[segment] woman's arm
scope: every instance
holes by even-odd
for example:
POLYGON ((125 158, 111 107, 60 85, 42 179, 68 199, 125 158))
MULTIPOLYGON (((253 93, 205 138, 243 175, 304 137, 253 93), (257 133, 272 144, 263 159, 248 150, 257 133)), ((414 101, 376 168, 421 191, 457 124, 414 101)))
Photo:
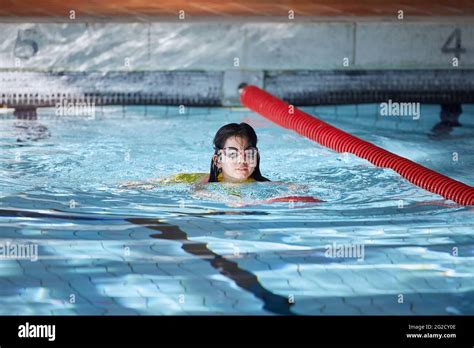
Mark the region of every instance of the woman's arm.
POLYGON ((155 187, 158 185, 170 184, 181 183, 186 183, 194 185, 207 183, 209 179, 209 175, 202 173, 179 173, 169 176, 170 177, 148 179, 144 181, 130 181, 119 185, 120 188, 129 188, 150 189, 155 187))
POLYGON ((205 184, 208 183, 209 178, 209 174, 206 175, 199 179, 192 185, 191 189, 193 193, 202 193, 204 189, 205 184))
POLYGON ((292 192, 299 191, 307 192, 309 188, 309 186, 305 184, 294 183, 281 181, 271 181, 266 183, 277 184, 282 184, 287 185, 288 188, 290 193, 292 192))
POLYGON ((208 174, 206 175, 196 182, 201 184, 208 183, 210 175, 208 174))
POLYGON ((135 189, 133 188, 142 189, 151 189, 157 186, 152 182, 154 181, 128 181, 130 182, 126 182, 119 185, 119 188, 130 189, 135 189))

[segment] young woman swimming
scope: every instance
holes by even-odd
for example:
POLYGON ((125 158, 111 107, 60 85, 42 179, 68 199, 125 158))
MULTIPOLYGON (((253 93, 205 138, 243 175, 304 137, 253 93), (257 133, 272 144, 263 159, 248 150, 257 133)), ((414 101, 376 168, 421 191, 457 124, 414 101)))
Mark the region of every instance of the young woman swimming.
MULTIPOLYGON (((241 199, 241 193, 238 187, 240 183, 267 182, 274 184, 287 184, 289 194, 296 190, 308 190, 305 185, 272 181, 262 175, 260 169, 260 153, 257 147, 257 135, 251 126, 243 122, 239 124, 235 123, 227 124, 218 130, 213 140, 214 150, 211 160, 210 173, 179 173, 166 178, 154 179, 143 182, 130 182, 120 187, 131 188, 150 189, 162 184, 184 183, 193 184, 193 197, 198 198, 221 199, 226 200, 229 196, 236 197, 241 201, 228 202, 227 205, 238 206, 250 205, 241 199), (205 190, 205 184, 214 182, 221 182, 229 185, 223 186, 225 195, 205 190)), ((296 201, 309 202, 319 202, 319 200, 309 196, 298 197, 294 196, 287 196, 255 201, 256 204, 278 202, 292 202, 296 201)))
POLYGON ((257 145, 257 136, 253 128, 245 122, 239 124, 235 123, 227 124, 219 129, 216 134, 213 141, 214 147, 214 153, 211 160, 210 173, 199 180, 200 183, 213 182, 224 182, 237 183, 261 181, 271 181, 261 175, 260 168, 260 154, 257 145))
POLYGON ((137 182, 133 181, 121 185, 122 188, 133 188, 148 189, 152 188, 158 184, 182 183, 195 184, 195 189, 202 189, 202 184, 214 182, 239 183, 246 183, 260 181, 271 181, 261 175, 259 164, 260 164, 260 155, 257 145, 257 136, 253 128, 246 123, 239 123, 232 123, 225 125, 218 130, 213 140, 214 149, 214 153, 211 159, 210 173, 178 173, 166 178, 154 179, 148 180, 144 182, 137 182))

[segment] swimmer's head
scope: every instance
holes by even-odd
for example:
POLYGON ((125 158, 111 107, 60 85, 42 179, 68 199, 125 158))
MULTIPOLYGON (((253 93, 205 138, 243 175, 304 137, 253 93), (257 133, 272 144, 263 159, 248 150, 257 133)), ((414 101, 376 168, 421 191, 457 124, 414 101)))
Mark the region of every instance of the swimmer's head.
POLYGON ((250 178, 259 181, 270 181, 261 175, 259 166, 260 160, 260 155, 257 146, 257 136, 253 128, 246 123, 230 123, 220 128, 216 134, 213 141, 215 151, 211 161, 211 167, 210 171, 209 182, 217 182, 219 174, 222 174, 222 181, 231 182, 242 182, 250 178))

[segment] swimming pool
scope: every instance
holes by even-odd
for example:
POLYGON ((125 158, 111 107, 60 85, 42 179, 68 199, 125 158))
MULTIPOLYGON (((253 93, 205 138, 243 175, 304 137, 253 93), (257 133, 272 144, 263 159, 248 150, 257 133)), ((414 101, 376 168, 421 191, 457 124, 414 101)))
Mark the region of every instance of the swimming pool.
MULTIPOLYGON (((244 108, 188 108, 180 115, 178 107, 102 107, 95 118, 55 116, 54 109, 41 109, 37 121, 21 121, 3 114, 0 124, 0 244, 37 246, 37 259, 3 258, 0 263, 0 314, 41 315, 47 314, 204 315, 210 314, 383 315, 474 314, 474 219, 472 207, 463 207, 414 186, 390 170, 377 168, 357 157, 328 150, 288 130, 281 129, 244 108), (208 172, 212 153, 212 138, 219 127, 227 123, 243 121, 253 125, 259 137, 262 174, 272 180, 306 184, 307 188, 290 189, 284 184, 249 183, 238 188, 239 196, 229 194, 227 186, 210 184, 207 197, 196 196, 186 184, 166 185, 152 189, 123 189, 120 184, 127 181, 161 177, 180 172, 208 172), (290 194, 319 196, 325 203, 294 203, 254 204, 257 200, 290 194), (354 253, 336 254, 344 248, 354 253)), ((303 109, 357 136, 467 184, 473 185, 474 155, 474 105, 464 105, 461 126, 443 139, 432 139, 426 135, 438 119, 439 105, 422 105, 420 119, 378 116, 378 104, 329 107, 307 107, 303 109)))

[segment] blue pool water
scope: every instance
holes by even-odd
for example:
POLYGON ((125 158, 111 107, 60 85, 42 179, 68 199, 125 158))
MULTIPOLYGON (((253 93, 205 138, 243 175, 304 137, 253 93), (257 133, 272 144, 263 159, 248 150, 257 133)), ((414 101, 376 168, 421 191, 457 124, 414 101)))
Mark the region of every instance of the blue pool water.
MULTIPOLYGON (((463 207, 414 186, 390 170, 377 168, 351 155, 335 153, 290 131, 279 128, 246 109, 190 108, 182 116, 176 107, 129 107, 101 108, 94 119, 54 116, 54 109, 40 110, 38 121, 18 121, 8 114, 0 115, 0 246, 37 246, 37 259, 4 256, 0 261, 0 314, 150 314, 154 315, 239 314, 381 315, 390 314, 474 314, 474 212, 472 207, 463 207), (227 123, 246 121, 254 126, 259 137, 262 174, 272 180, 307 185, 303 187, 263 183, 234 186, 210 184, 203 194, 196 194, 187 184, 163 185, 152 188, 123 189, 122 183, 166 176, 180 172, 208 172, 212 152, 212 138, 219 127, 227 123), (324 203, 291 203, 255 204, 257 200, 288 195, 311 195, 324 199, 324 203), (331 258, 328 252, 342 246, 357 247, 358 253, 331 258), (230 195, 228 190, 238 190, 240 196, 230 195)), ((439 105, 422 105, 420 120, 377 116, 378 105, 303 108, 347 131, 470 185, 474 185, 474 105, 463 105, 462 126, 443 139, 431 139, 426 135, 438 119, 439 105)))

